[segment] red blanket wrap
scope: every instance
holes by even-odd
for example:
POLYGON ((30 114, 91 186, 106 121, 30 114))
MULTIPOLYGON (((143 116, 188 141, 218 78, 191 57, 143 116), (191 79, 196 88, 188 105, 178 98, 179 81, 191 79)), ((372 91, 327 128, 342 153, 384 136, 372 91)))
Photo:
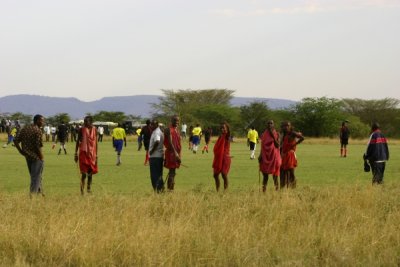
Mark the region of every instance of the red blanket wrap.
MULTIPOLYGON (((280 168, 282 163, 279 147, 275 147, 274 139, 268 129, 261 135, 261 153, 260 170, 262 173, 271 174, 275 176, 279 176, 280 172, 280 168)), ((272 133, 274 134, 275 140, 279 140, 279 136, 275 129, 272 133)))
MULTIPOLYGON (((168 168, 169 169, 175 169, 180 167, 180 163, 176 161, 176 156, 175 158, 174 150, 170 145, 167 138, 164 139, 165 152, 165 156, 164 167, 168 168)), ((181 155, 181 148, 180 135, 177 131, 175 127, 170 126, 169 129, 171 137, 172 143, 172 144, 179 155, 179 158, 181 155)))
POLYGON ((297 160, 295 152, 296 148, 296 141, 295 139, 290 137, 290 134, 286 134, 283 139, 282 150, 282 169, 285 170, 293 169, 297 167, 297 160))
POLYGON ((227 138, 226 134, 222 134, 215 143, 213 151, 214 151, 214 158, 212 166, 213 168, 214 174, 218 174, 221 173, 225 175, 227 175, 230 169, 231 162, 230 151, 230 142, 227 138))
POLYGON ((97 153, 97 132, 95 127, 89 128, 83 127, 80 129, 81 133, 81 142, 79 148, 79 165, 81 173, 86 173, 90 172, 95 175, 98 171, 97 160, 96 161, 97 153))

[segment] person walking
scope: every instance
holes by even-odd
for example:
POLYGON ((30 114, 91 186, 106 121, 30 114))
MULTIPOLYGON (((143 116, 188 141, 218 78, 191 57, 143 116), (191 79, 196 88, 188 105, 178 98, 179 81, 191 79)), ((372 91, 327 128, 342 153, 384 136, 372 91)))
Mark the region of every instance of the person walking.
POLYGON ((98 159, 97 152, 98 152, 97 145, 97 131, 93 124, 93 118, 90 116, 86 116, 84 119, 84 125, 78 131, 78 136, 76 142, 75 152, 74 156, 74 160, 77 164, 79 159, 79 167, 81 175, 80 189, 82 196, 84 193, 86 176, 88 178, 87 183, 87 192, 91 193, 92 178, 93 174, 98 173, 98 169, 97 160, 98 159))
POLYGON ((193 153, 196 154, 198 149, 198 147, 200 143, 200 139, 202 134, 202 130, 200 126, 200 124, 196 124, 196 127, 193 128, 192 133, 193 134, 192 139, 193 146, 192 149, 193 153))
POLYGON ((140 132, 142 138, 143 144, 145 148, 146 153, 145 158, 144 165, 147 165, 149 160, 149 144, 151 136, 152 130, 152 129, 150 125, 151 122, 148 118, 148 120, 146 120, 146 125, 142 127, 141 132, 141 134, 140 132))
POLYGON ((127 144, 126 141, 126 133, 124 128, 122 128, 120 123, 118 123, 117 127, 113 129, 112 134, 112 143, 114 148, 117 153, 117 160, 116 165, 119 166, 121 165, 121 154, 123 146, 124 144, 125 148, 127 144))
POLYGON ((231 163, 230 150, 230 127, 226 122, 222 122, 220 128, 220 134, 214 146, 213 153, 214 151, 214 157, 212 166, 213 170, 213 176, 215 181, 216 191, 218 192, 220 187, 220 183, 219 176, 221 174, 224 184, 224 190, 227 190, 229 185, 228 179, 228 175, 230 168, 231 163))
POLYGON ((42 140, 42 133, 41 128, 44 126, 45 120, 43 116, 39 114, 34 116, 32 125, 25 126, 23 129, 21 129, 14 140, 14 144, 17 149, 21 155, 25 156, 30 176, 30 195, 35 194, 41 194, 43 197, 44 195, 42 183, 42 176, 44 165, 44 158, 42 150, 43 145, 42 140))
POLYGON ((97 129, 98 135, 98 142, 102 142, 103 141, 104 131, 104 127, 101 125, 99 125, 97 129))
POLYGON ((53 145, 53 149, 57 143, 58 142, 60 142, 60 147, 58 153, 58 155, 60 155, 62 150, 63 150, 65 155, 67 154, 66 146, 65 144, 67 140, 68 134, 68 129, 64 122, 65 121, 62 121, 57 130, 57 137, 54 144, 53 145))
POLYGON ((282 174, 283 174, 280 178, 280 187, 282 188, 286 186, 291 188, 295 188, 296 186, 295 168, 296 168, 298 164, 295 152, 297 145, 301 143, 305 139, 300 132, 296 132, 294 131, 290 122, 283 122, 283 132, 281 156, 282 158, 282 174))
POLYGON ((209 149, 208 151, 210 141, 212 134, 212 129, 213 128, 209 127, 204 131, 204 134, 205 144, 202 149, 202 154, 204 154, 204 152, 209 152, 209 149))
POLYGON ((255 157, 256 143, 258 143, 258 140, 259 136, 257 131, 256 131, 254 126, 251 126, 251 128, 248 132, 247 137, 247 143, 250 149, 250 158, 252 161, 255 157))
POLYGON ((163 144, 164 146, 164 135, 160 128, 157 120, 152 120, 151 124, 152 132, 149 144, 149 157, 150 173, 151 181, 154 192, 160 193, 164 191, 163 171, 164 149, 163 144))
POLYGON ((259 169, 263 175, 263 182, 262 191, 266 192, 267 185, 269 177, 268 177, 270 173, 273 178, 275 189, 276 191, 279 188, 278 177, 280 174, 280 169, 282 161, 281 158, 279 144, 279 133, 275 129, 273 120, 269 120, 267 123, 267 127, 261 136, 261 145, 260 154, 258 158, 259 164, 259 169))
POLYGON ((386 163, 389 159, 389 152, 387 140, 383 133, 381 132, 379 123, 374 122, 371 127, 371 133, 367 147, 366 151, 363 157, 370 165, 372 172, 372 184, 383 184, 384 173, 385 171, 386 163))
POLYGON ((341 146, 340 151, 340 156, 343 157, 347 157, 347 148, 350 131, 347 125, 348 121, 343 121, 341 126, 339 136, 340 134, 340 142, 341 146))
POLYGON ((167 187, 170 191, 174 190, 176 171, 181 165, 181 143, 179 131, 177 128, 179 125, 180 120, 179 116, 175 115, 171 117, 171 123, 169 127, 164 130, 164 137, 165 154, 164 167, 168 168, 169 170, 167 177, 167 187))

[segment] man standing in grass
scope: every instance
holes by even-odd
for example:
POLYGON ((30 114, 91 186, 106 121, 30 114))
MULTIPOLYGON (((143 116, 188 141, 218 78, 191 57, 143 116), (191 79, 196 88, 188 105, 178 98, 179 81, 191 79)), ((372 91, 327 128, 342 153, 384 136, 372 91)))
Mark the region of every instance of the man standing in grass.
POLYGON ((282 162, 280 153, 279 144, 279 136, 278 132, 274 129, 274 121, 270 119, 267 123, 267 127, 261 137, 261 149, 259 157, 258 156, 260 170, 263 174, 263 192, 266 192, 267 184, 268 180, 268 176, 270 173, 273 177, 275 188, 277 191, 279 186, 278 181, 278 177, 280 173, 281 162, 282 162))
POLYGON ((79 166, 81 174, 81 181, 80 186, 81 194, 84 194, 86 176, 88 177, 87 188, 87 192, 91 194, 92 175, 98 173, 97 158, 97 131, 93 124, 93 118, 90 116, 86 116, 84 119, 84 126, 78 130, 78 136, 75 149, 74 159, 77 163, 79 158, 79 166), (79 154, 77 153, 79 148, 79 154))
POLYGON ((281 151, 282 155, 282 174, 280 181, 280 187, 282 188, 285 186, 292 188, 296 187, 295 169, 297 166, 297 160, 295 152, 297 145, 301 143, 305 139, 300 132, 294 132, 290 122, 284 122, 283 125, 283 137, 281 146, 283 147, 281 151))
POLYGON ((142 127, 141 132, 141 133, 143 144, 145 148, 146 153, 145 158, 144 165, 147 165, 149 160, 149 144, 152 132, 152 129, 150 125, 151 122, 148 118, 148 120, 146 120, 146 125, 142 127))
POLYGON ((123 146, 123 144, 126 148, 126 133, 124 129, 122 128, 120 123, 119 122, 117 127, 113 129, 112 134, 112 143, 114 148, 117 153, 117 161, 116 165, 119 166, 121 165, 121 154, 123 146))
POLYGON ((63 148, 64 153, 67 154, 65 143, 66 143, 68 135, 68 129, 64 121, 62 121, 57 130, 57 138, 53 147, 54 148, 56 143, 59 142, 60 142, 60 147, 58 153, 58 155, 60 155, 63 148))
POLYGON ((150 173, 152 186, 154 191, 158 193, 162 192, 164 190, 163 173, 163 168, 164 150, 163 146, 164 142, 164 135, 160 128, 157 120, 153 120, 151 123, 152 132, 149 144, 149 157, 150 173))
POLYGON ((253 125, 249 131, 248 130, 247 139, 247 143, 250 148, 250 154, 251 152, 250 159, 254 159, 255 157, 256 142, 257 144, 258 142, 258 137, 259 139, 258 133, 255 129, 255 128, 253 125))
POLYGON ((376 122, 372 124, 370 138, 368 143, 366 152, 364 155, 364 160, 368 160, 371 167, 372 173, 372 184, 383 184, 383 180, 384 176, 386 161, 390 160, 389 159, 389 152, 388 147, 387 140, 381 131, 379 124, 376 122))
POLYGON ((33 120, 33 124, 25 127, 19 132, 14 140, 15 147, 16 147, 20 154, 22 154, 26 159, 31 180, 30 185, 30 195, 34 194, 32 193, 41 194, 44 196, 42 185, 42 174, 44 166, 44 157, 42 151, 43 144, 42 143, 42 133, 41 128, 44 124, 44 117, 40 114, 35 115, 33 120))
POLYGON ((170 170, 167 176, 167 186, 168 190, 174 190, 176 171, 176 169, 180 167, 181 161, 181 143, 179 131, 177 128, 179 125, 180 120, 179 116, 175 115, 171 117, 171 125, 165 129, 164 134, 165 138, 164 141, 164 145, 166 149, 165 152, 165 157, 164 166, 170 170))
POLYGON ((231 163, 230 150, 230 129, 228 124, 225 122, 221 124, 220 130, 221 132, 214 146, 213 153, 214 151, 214 157, 212 166, 213 168, 213 175, 215 180, 216 190, 219 191, 220 185, 219 175, 221 174, 222 178, 224 182, 224 190, 227 190, 229 185, 228 180, 228 175, 230 168, 231 163))
POLYGON ((341 157, 347 157, 347 149, 348 141, 350 133, 349 129, 347 125, 347 122, 349 121, 343 121, 340 130, 340 138, 341 150, 340 148, 341 157))

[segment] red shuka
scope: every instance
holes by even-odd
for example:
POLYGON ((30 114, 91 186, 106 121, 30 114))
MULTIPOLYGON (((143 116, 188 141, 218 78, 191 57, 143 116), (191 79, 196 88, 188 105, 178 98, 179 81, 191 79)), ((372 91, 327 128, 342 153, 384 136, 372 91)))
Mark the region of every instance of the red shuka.
POLYGON ((98 171, 98 168, 96 159, 97 155, 97 132, 95 127, 89 128, 83 127, 80 129, 81 133, 81 142, 79 146, 79 165, 81 173, 86 173, 90 172, 95 175, 98 171))
POLYGON ((265 130, 261 137, 261 153, 260 170, 262 173, 271 174, 275 176, 279 176, 280 172, 280 168, 282 161, 279 148, 275 147, 274 140, 278 140, 279 136, 275 129, 273 131, 274 139, 269 131, 270 130, 265 130))
MULTIPOLYGON (((175 158, 174 150, 170 145, 168 141, 168 138, 164 138, 164 145, 166 149, 165 152, 165 157, 164 166, 169 169, 173 169, 178 168, 180 167, 180 163, 176 161, 176 156, 175 158)), ((175 127, 170 126, 169 129, 171 137, 172 143, 180 157, 181 155, 181 147, 180 136, 175 127)))
POLYGON ((214 158, 212 166, 214 171, 214 174, 218 174, 221 173, 225 175, 227 175, 230 169, 231 162, 230 151, 230 142, 229 138, 227 134, 223 134, 221 135, 220 135, 214 146, 214 158))
POLYGON ((295 138, 291 138, 291 134, 290 133, 285 135, 283 139, 282 150, 282 169, 285 170, 293 169, 297 167, 297 160, 295 152, 296 148, 296 140, 295 138))

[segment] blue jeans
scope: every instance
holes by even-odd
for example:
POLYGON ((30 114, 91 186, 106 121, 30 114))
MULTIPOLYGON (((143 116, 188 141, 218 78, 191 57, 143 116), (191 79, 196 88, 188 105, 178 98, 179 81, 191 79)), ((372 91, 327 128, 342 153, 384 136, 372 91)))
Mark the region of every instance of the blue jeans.
POLYGON ((43 190, 41 180, 42 182, 42 174, 44 166, 44 161, 40 160, 36 160, 26 159, 30 176, 31 181, 30 186, 30 192, 33 193, 42 193, 43 195, 43 190))
POLYGON ((154 191, 161 192, 164 190, 163 171, 163 159, 162 157, 158 158, 154 157, 155 158, 149 158, 150 171, 151 181, 154 191))

